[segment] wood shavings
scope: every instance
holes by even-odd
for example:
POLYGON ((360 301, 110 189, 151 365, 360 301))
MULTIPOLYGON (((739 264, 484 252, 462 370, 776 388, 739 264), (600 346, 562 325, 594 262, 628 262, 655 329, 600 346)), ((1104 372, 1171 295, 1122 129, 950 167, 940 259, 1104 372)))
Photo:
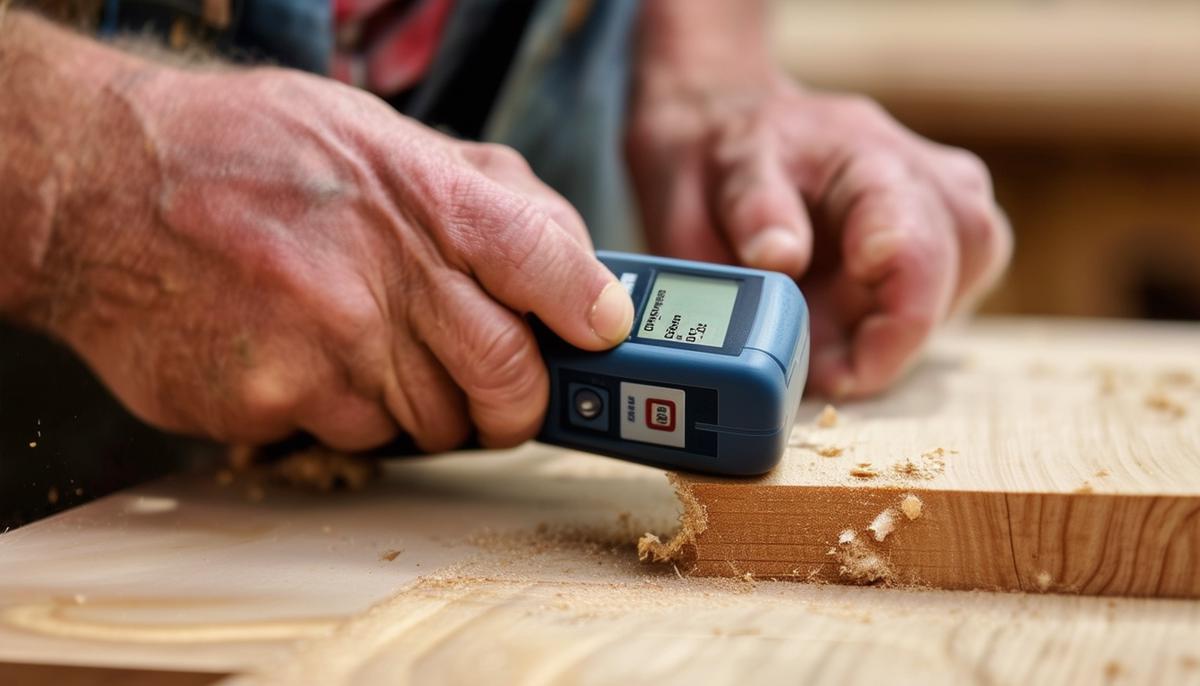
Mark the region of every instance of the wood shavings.
POLYGON ((922 515, 923 507, 923 503, 921 499, 915 495, 910 493, 905 495, 901 501, 900 508, 907 519, 911 521, 917 519, 922 515))
POLYGON ((646 532, 637 541, 638 560, 658 563, 682 561, 693 554, 695 537, 707 529, 707 513, 704 507, 695 496, 687 482, 672 472, 667 477, 676 490, 676 494, 683 506, 677 533, 665 542, 654 533, 646 532))
POLYGON ((850 581, 863 584, 884 583, 890 582, 894 575, 889 563, 878 551, 852 531, 843 531, 838 540, 838 544, 826 553, 835 558, 839 564, 839 575, 850 581))
POLYGON ((1104 478, 1110 476, 1110 471, 1105 468, 1101 468, 1095 472, 1094 476, 1098 478, 1104 478))
POLYGON ((877 469, 873 468, 869 462, 864 462, 850 469, 849 473, 853 477, 863 479, 872 479, 877 477, 881 474, 877 469))
POLYGON ((395 560, 403 551, 400 549, 391 549, 384 552, 380 555, 380 560, 390 562, 395 560))
POLYGON ((837 426, 839 419, 839 415, 834 405, 826 404, 816 418, 815 425, 821 428, 831 428, 837 426))
POLYGON ((1153 391, 1146 396, 1144 400, 1146 406, 1153 410, 1174 418, 1178 418, 1183 417, 1186 413, 1186 408, 1181 404, 1162 391, 1153 391))
POLYGON ((1076 488, 1073 492, 1079 494, 1090 494, 1095 492, 1093 487, 1088 481, 1084 481, 1080 486, 1076 488))
POLYGON ((815 449, 815 451, 819 456, 828 458, 839 457, 844 453, 844 448, 836 446, 823 446, 815 449))
POLYGON ((891 508, 887 508, 879 513, 867 528, 873 535, 876 541, 883 542, 897 527, 896 511, 891 508))
POLYGON ((1161 372, 1157 379, 1158 383, 1168 386, 1176 386, 1178 387, 1189 386, 1196 382, 1196 377, 1191 371, 1184 369, 1171 369, 1161 372))
POLYGON ((1105 679, 1111 681, 1119 678, 1126 672, 1123 666, 1119 661, 1111 660, 1105 664, 1104 671, 1105 679))
POLYGON ((957 451, 940 447, 921 454, 919 463, 910 458, 892 465, 891 470, 896 476, 908 479, 920 479, 925 480, 934 479, 945 471, 945 459, 947 455, 957 454, 957 451))
POLYGON ((378 460, 339 452, 323 448, 313 448, 288 455, 271 466, 271 475, 291 485, 310 488, 324 492, 340 489, 361 490, 379 474, 378 460))

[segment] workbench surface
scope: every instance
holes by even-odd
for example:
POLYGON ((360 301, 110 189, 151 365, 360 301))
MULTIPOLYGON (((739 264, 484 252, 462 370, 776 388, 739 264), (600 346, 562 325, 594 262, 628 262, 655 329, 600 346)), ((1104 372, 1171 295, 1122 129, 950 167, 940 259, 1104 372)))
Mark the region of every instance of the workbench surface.
MULTIPOLYGON (((1200 682, 1200 602, 1190 600, 983 592, 771 581, 750 573, 718 580, 691 576, 677 565, 638 562, 634 543, 643 532, 670 533, 680 511, 674 490, 661 471, 537 445, 503 453, 475 453, 389 463, 381 479, 362 492, 319 494, 272 485, 251 474, 176 476, 114 495, 0 536, 0 663, 0 675, 64 684, 70 667, 153 670, 146 679, 199 683, 225 675, 237 683, 798 683, 803 682, 986 683, 1139 681, 1200 682)), ((947 337, 905 383, 929 383, 950 372, 945 355, 966 340, 991 355, 987 341, 1019 340, 1046 348, 1048 361, 1084 332, 1102 355, 1111 340, 1117 377, 1122 360, 1147 358, 1170 372, 1169 405, 1154 406, 1147 435, 1175 441, 1153 473, 1177 475, 1160 488, 1151 477, 1130 479, 1130 496, 1200 494, 1197 422, 1200 402, 1200 345, 1189 369, 1186 349, 1200 340, 1197 327, 1001 321, 947 337)), ((913 405, 907 417, 881 417, 901 431, 931 419, 939 404, 913 405)), ((1200 575, 1200 539, 1174 549, 1200 575)), ((823 403, 807 401, 798 419, 809 431, 823 403)), ((871 422, 870 403, 841 407, 842 415, 871 422)), ((128 682, 130 671, 91 674, 128 682)), ((1043 379, 1057 373, 1051 368, 1029 370, 1043 379)))

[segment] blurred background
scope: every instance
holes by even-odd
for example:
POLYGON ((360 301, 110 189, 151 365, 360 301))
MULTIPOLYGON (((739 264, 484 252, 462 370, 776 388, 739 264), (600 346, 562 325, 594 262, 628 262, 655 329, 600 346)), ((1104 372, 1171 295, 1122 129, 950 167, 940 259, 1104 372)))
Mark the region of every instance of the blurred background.
POLYGON ((979 153, 992 170, 997 196, 1015 226, 1016 252, 1005 282, 983 306, 990 313, 1200 320, 1200 3, 1192 1, 982 0, 773 0, 772 40, 779 59, 792 74, 811 87, 861 92, 876 98, 904 124, 930 138, 979 153))

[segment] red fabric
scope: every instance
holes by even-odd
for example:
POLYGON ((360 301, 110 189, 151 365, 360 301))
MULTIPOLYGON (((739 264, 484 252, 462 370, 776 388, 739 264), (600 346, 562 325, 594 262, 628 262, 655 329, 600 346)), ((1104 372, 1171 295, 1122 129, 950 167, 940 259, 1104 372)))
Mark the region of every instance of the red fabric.
POLYGON ((331 68, 331 76, 347 83, 365 88, 380 95, 392 95, 412 87, 424 77, 437 51, 441 37, 454 4, 453 0, 416 0, 401 11, 395 11, 394 0, 334 0, 334 14, 338 43, 331 68))

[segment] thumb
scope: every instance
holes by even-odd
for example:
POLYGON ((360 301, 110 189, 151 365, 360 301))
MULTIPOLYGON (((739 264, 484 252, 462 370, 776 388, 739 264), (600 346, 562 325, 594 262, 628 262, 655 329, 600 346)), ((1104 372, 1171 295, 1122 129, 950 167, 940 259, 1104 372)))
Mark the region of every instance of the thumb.
POLYGON ((520 313, 532 313, 563 339, 579 348, 599 351, 622 342, 630 333, 634 312, 632 301, 625 289, 589 249, 534 204, 511 196, 482 204, 479 220, 472 223, 475 235, 460 243, 462 256, 483 287, 495 300, 520 313))

